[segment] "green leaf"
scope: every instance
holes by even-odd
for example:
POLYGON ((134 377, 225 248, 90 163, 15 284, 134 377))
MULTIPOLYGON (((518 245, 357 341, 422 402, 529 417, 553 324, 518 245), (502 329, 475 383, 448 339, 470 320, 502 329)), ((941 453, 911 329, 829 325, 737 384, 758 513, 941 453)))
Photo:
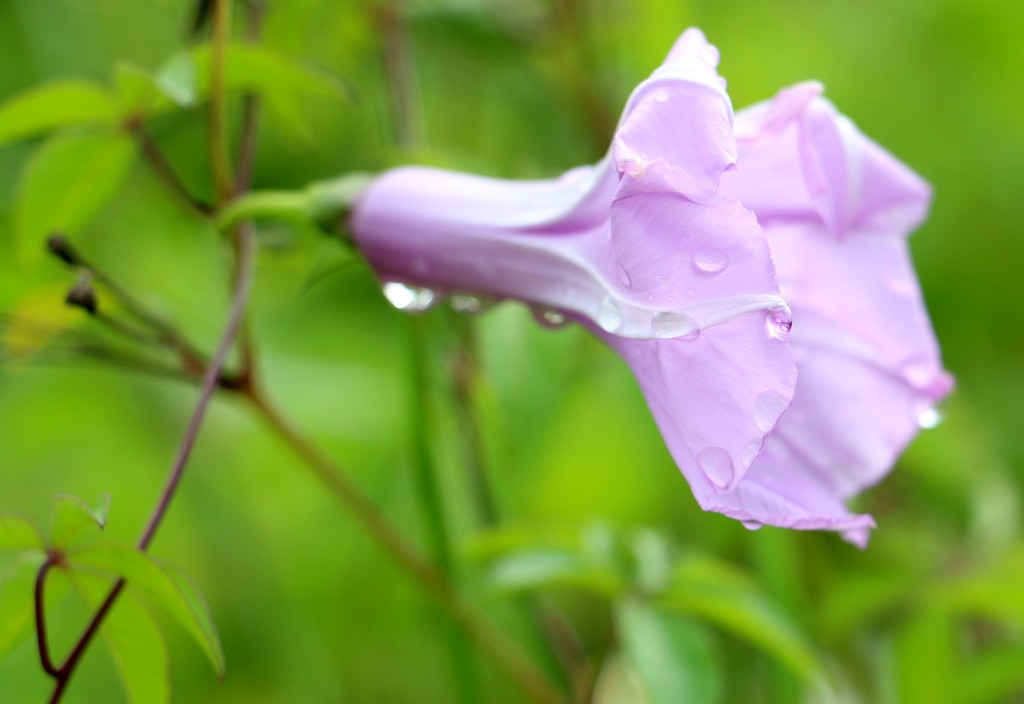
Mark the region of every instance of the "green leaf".
POLYGON ((52 516, 52 538, 54 546, 60 549, 64 549, 68 547, 88 529, 93 528, 103 529, 106 523, 110 502, 110 495, 104 495, 99 506, 95 509, 90 508, 86 503, 77 497, 67 494, 63 494, 54 497, 54 502, 52 516))
POLYGON ((1024 691, 1024 667, 1020 667, 1024 660, 1024 644, 1016 644, 1011 646, 1002 646, 989 649, 970 661, 958 674, 953 683, 953 701, 957 704, 993 704, 1012 701, 1024 691))
POLYGON ((29 261, 43 252, 43 240, 53 231, 75 232, 87 223, 118 191, 132 164, 135 151, 133 142, 128 136, 116 134, 84 134, 80 135, 59 135, 52 138, 33 155, 22 177, 18 199, 17 228, 23 257, 29 261))
POLYGON ((616 617, 618 631, 624 652, 645 685, 651 704, 677 704, 688 702, 712 703, 722 700, 722 679, 720 663, 714 656, 711 649, 708 634, 689 619, 656 610, 637 600, 629 600, 617 606, 616 617))
POLYGON ((182 626, 196 641, 211 662, 219 678, 224 678, 225 662, 221 642, 207 604, 196 588, 179 573, 165 566, 150 556, 134 548, 124 547, 104 546, 75 552, 68 557, 74 565, 101 569, 125 578, 131 588, 138 589, 153 604, 164 610, 182 626))
POLYGON ((606 596, 615 596, 625 587, 618 574, 605 566, 589 562, 579 555, 553 550, 538 549, 524 551, 507 556, 495 562, 489 575, 491 584, 501 590, 514 591, 536 589, 553 586, 575 586, 587 589, 606 596))
MULTIPOLYGON (((45 560, 45 555, 34 551, 21 556, 0 574, 0 663, 31 634, 34 633, 34 594, 35 584, 39 569, 45 560)), ((48 613, 64 596, 69 585, 66 575, 61 569, 51 569, 48 574, 46 587, 45 600, 48 613)))
MULTIPOLYGON (((110 650, 130 704, 164 704, 170 701, 170 686, 167 648, 159 627, 150 611, 129 590, 118 602, 105 619, 101 631, 110 650)), ((108 594, 113 584, 94 575, 76 570, 70 575, 73 585, 93 608, 98 608, 108 594)))
POLYGON ((775 606, 743 575, 727 564, 709 557, 689 556, 681 560, 676 566, 671 584, 659 597, 658 603, 664 608, 703 618, 760 647, 806 681, 821 678, 822 666, 806 639, 775 606))
MULTIPOLYGON (((291 130, 299 134, 308 135, 307 120, 295 94, 302 93, 350 101, 354 100, 354 94, 349 85, 330 74, 262 46, 242 43, 233 43, 226 47, 224 63, 224 89, 230 92, 249 92, 262 94, 267 110, 291 130)), ((156 76, 156 85, 177 105, 185 107, 209 97, 211 86, 211 67, 212 49, 208 43, 176 56, 167 62, 156 76)), ((150 114, 156 114, 160 110, 152 110, 150 114)))
POLYGON ((896 660, 894 666, 901 702, 950 702, 953 688, 959 677, 955 655, 959 633, 954 620, 937 610, 927 609, 914 616, 896 636, 896 660))
POLYGON ((119 95, 122 112, 127 115, 160 112, 173 107, 177 101, 170 100, 167 90, 163 87, 157 84, 157 79, 147 70, 137 65, 125 62, 119 62, 115 68, 115 80, 119 95))
POLYGON ((63 81, 45 85, 16 96, 0 106, 0 144, 50 131, 70 125, 82 124, 117 125, 119 116, 115 99, 108 91, 98 85, 81 81, 63 81))
POLYGON ((21 516, 14 514, 0 514, 0 549, 28 550, 32 549, 45 550, 47 546, 43 535, 31 521, 21 516))

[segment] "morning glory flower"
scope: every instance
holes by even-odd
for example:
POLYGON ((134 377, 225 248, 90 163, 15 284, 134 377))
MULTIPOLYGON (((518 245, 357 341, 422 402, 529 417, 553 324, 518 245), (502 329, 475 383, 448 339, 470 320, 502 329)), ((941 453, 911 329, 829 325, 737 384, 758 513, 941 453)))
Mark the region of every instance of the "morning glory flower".
MULTIPOLYGON (((854 183, 837 173, 857 161, 859 151, 842 163, 817 165, 830 177, 807 182, 808 164, 819 153, 785 137, 784 109, 762 106, 735 118, 717 69, 718 53, 697 29, 684 32, 663 64, 630 96, 607 156, 597 165, 575 168, 554 181, 510 181, 420 167, 404 167, 387 172, 373 180, 354 207, 350 224, 355 240, 383 282, 388 299, 405 310, 423 309, 445 295, 525 300, 550 324, 572 320, 589 328, 622 356, 634 373, 670 451, 702 507, 738 518, 749 527, 764 525, 837 530, 857 544, 864 541, 872 519, 847 513, 842 500, 880 475, 881 449, 873 454, 871 471, 853 465, 865 458, 851 453, 843 467, 807 462, 787 469, 794 454, 781 451, 792 430, 773 440, 772 431, 794 397, 800 324, 780 292, 773 256, 788 277, 811 276, 814 252, 790 251, 775 231, 813 216, 851 242, 862 220, 829 189, 854 183), (791 179, 778 181, 771 176, 776 165, 791 179), (761 217, 771 225, 773 237, 767 237, 761 217), (833 471, 847 478, 817 475, 833 471), (743 171, 747 153, 753 166, 743 171)), ((849 387, 815 381, 841 353, 820 355, 807 344, 810 381, 800 385, 806 414, 834 414, 812 424, 800 440, 812 448, 833 439, 816 431, 846 422, 853 412, 842 409, 849 387)), ((867 169, 857 173, 872 182, 856 186, 883 205, 897 197, 867 169)), ((910 438, 864 422, 856 430, 886 436, 877 447, 898 448, 910 438)), ((863 216, 891 227, 890 240, 911 220, 877 210, 863 216)), ((911 350, 920 339, 911 340, 901 352, 921 351, 929 373, 938 362, 933 339, 931 349, 911 350)), ((876 272, 859 271, 857 281, 868 288, 862 295, 873 298, 876 272)), ((845 316, 832 316, 844 334, 855 337, 860 327, 843 327, 845 316)), ((914 295, 926 338, 931 332, 914 295)), ((870 348, 874 338, 859 341, 870 348)))
POLYGON ((790 343, 797 358, 798 382, 794 399, 735 493, 718 497, 714 509, 743 520, 802 528, 829 528, 842 531, 847 539, 862 546, 873 523, 869 516, 855 516, 844 510, 842 502, 881 479, 920 428, 933 426, 940 419, 934 406, 948 394, 953 382, 941 365, 939 350, 910 260, 906 237, 926 216, 931 194, 928 184, 869 139, 822 97, 821 85, 807 82, 781 91, 774 99, 738 112, 734 125, 739 149, 738 169, 724 176, 721 188, 755 211, 769 241, 782 291, 794 314, 790 343))

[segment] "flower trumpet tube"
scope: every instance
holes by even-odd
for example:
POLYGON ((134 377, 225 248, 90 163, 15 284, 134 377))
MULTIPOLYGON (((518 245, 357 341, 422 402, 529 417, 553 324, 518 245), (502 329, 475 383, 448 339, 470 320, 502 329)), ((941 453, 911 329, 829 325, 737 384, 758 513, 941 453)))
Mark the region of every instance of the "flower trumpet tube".
MULTIPOLYGON (((848 513, 842 500, 883 473, 879 466, 910 438, 903 428, 873 428, 865 413, 856 432, 873 434, 871 451, 848 448, 842 469, 814 462, 827 455, 806 450, 833 441, 824 428, 837 429, 854 412, 840 407, 873 399, 845 397, 853 388, 818 381, 834 362, 856 363, 835 350, 820 357, 813 345, 807 347, 811 380, 798 386, 805 413, 829 415, 801 434, 800 464, 788 465, 797 454, 788 438, 773 441, 773 430, 794 399, 800 363, 799 326, 777 278, 773 256, 788 279, 816 266, 805 251, 774 250, 775 232, 790 222, 811 221, 836 242, 854 242, 853 232, 871 220, 892 243, 913 219, 891 187, 921 184, 903 168, 904 182, 875 181, 861 189, 893 212, 855 213, 828 195, 835 186, 850 189, 852 181, 840 173, 849 163, 804 163, 822 156, 810 146, 786 137, 787 116, 801 116, 792 94, 784 107, 762 107, 738 120, 717 71, 718 54, 697 29, 684 32, 663 64, 630 96, 607 156, 597 165, 577 168, 552 181, 511 181, 417 167, 397 168, 374 179, 356 203, 350 222, 355 240, 383 282, 404 285, 400 307, 422 308, 435 296, 461 294, 521 300, 545 312, 550 320, 573 320, 591 329, 622 356, 634 372, 669 449, 703 508, 736 517, 750 527, 768 525, 841 531, 849 540, 863 545, 872 518, 848 513), (770 173, 781 162, 791 179, 779 184, 770 173), (743 161, 748 151, 755 166, 746 175, 743 161), (870 471, 852 464, 871 459, 870 471), (771 222, 770 238, 759 218, 771 222)), ((928 374, 941 369, 916 287, 902 302, 915 307, 916 333, 905 332, 907 347, 892 355, 917 352, 928 374)), ((866 287, 860 296, 873 297, 875 272, 858 270, 857 276, 829 291, 836 298, 845 287, 866 287)), ((890 263, 901 284, 916 286, 903 249, 890 263)), ((935 401, 942 393, 933 383, 927 394, 903 394, 899 402, 935 401)), ((876 177, 869 164, 858 178, 876 177)), ((845 316, 828 318, 841 327, 845 316)), ((844 254, 828 253, 839 263, 844 254)))

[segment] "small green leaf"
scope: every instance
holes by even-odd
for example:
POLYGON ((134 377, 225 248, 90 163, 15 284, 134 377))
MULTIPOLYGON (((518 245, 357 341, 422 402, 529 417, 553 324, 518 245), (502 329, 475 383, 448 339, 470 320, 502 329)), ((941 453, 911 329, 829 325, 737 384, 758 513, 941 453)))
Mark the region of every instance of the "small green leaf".
POLYGON ((516 591, 543 588, 557 585, 582 587, 606 596, 616 596, 623 588, 622 580, 614 570, 587 561, 582 556, 561 551, 540 549, 524 551, 507 556, 495 562, 490 573, 490 583, 501 590, 516 591))
POLYGON ((83 124, 116 125, 119 117, 116 102, 110 93, 98 85, 81 81, 62 81, 41 86, 16 96, 0 106, 0 144, 50 131, 70 125, 83 124))
POLYGON ((917 614, 898 632, 896 640, 896 660, 894 667, 901 702, 949 702, 959 675, 956 665, 956 656, 959 634, 955 622, 947 615, 932 609, 926 609, 917 614))
POLYGON ((1010 646, 998 646, 987 649, 969 662, 958 674, 953 683, 953 701, 957 704, 995 704, 1012 701, 1024 691, 1024 667, 1020 667, 1024 660, 1024 644, 1015 644, 1010 646))
MULTIPOLYGON (((0 573, 0 663, 34 631, 34 592, 36 579, 40 568, 46 558, 43 553, 34 551, 21 556, 0 573)), ((49 613, 65 595, 68 585, 66 574, 61 569, 50 569, 46 585, 45 602, 49 613)))
POLYGON ((628 600, 616 608, 616 620, 623 649, 629 661, 643 681, 651 704, 678 704, 688 702, 713 703, 721 700, 723 688, 720 663, 713 655, 708 634, 693 622, 678 615, 658 611, 637 600, 628 600))
POLYGON ((156 78, 144 68, 127 62, 119 62, 115 68, 115 80, 123 113, 127 115, 138 113, 159 112, 173 107, 175 103, 168 99, 167 91, 157 84, 156 78))
MULTIPOLYGON (((251 92, 264 95, 266 109, 292 130, 300 134, 308 133, 307 121, 296 99, 297 92, 351 101, 355 98, 349 85, 330 74, 262 46, 234 42, 226 47, 224 62, 224 89, 231 92, 251 92)), ((178 106, 186 107, 209 97, 210 90, 212 49, 208 43, 174 57, 156 74, 156 86, 178 106)), ((157 114, 160 109, 150 110, 150 115, 157 114)))
POLYGON ((152 603, 166 611, 173 618, 194 638, 211 662, 219 678, 224 678, 225 660, 219 636, 207 605, 197 589, 177 572, 168 568, 150 556, 134 548, 124 547, 104 546, 75 552, 68 557, 74 565, 101 569, 125 578, 130 587, 137 589, 152 603))
MULTIPOLYGON (((130 704, 164 704, 170 701, 170 687, 167 648, 159 628, 150 611, 130 591, 123 596, 109 613, 102 627, 103 636, 110 650, 130 704)), ((87 602, 95 609, 103 602, 112 587, 111 583, 87 572, 76 571, 71 574, 71 582, 87 602)))
POLYGON ((6 513, 0 515, 0 549, 29 550, 33 549, 46 550, 46 542, 38 528, 28 519, 18 515, 6 513))
POLYGON ((29 261, 42 253, 44 238, 54 231, 78 231, 118 192, 132 164, 135 151, 132 139, 120 134, 55 135, 31 157, 21 180, 17 224, 23 258, 29 261))
POLYGON ((709 557, 690 556, 681 560, 676 566, 671 583, 658 598, 658 604, 664 608, 703 618, 762 648, 807 682, 821 677, 822 666, 807 640, 785 616, 743 575, 727 564, 709 557))
POLYGON ((77 497, 67 494, 63 494, 54 497, 54 502, 52 516, 52 538, 54 546, 60 549, 64 549, 71 545, 87 530, 91 528, 97 528, 101 530, 105 527, 110 503, 110 495, 104 495, 99 506, 95 509, 90 508, 86 503, 77 497))

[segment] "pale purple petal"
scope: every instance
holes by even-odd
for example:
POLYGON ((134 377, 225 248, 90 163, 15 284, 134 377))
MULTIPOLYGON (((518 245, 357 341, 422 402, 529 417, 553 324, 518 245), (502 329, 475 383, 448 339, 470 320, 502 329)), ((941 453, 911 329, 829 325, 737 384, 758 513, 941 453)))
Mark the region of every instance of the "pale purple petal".
MULTIPOLYGON (((794 522, 854 520, 840 502, 882 478, 920 428, 934 422, 934 405, 948 393, 952 380, 942 369, 938 348, 911 264, 905 236, 925 217, 930 189, 915 174, 862 135, 820 95, 820 85, 804 84, 782 91, 774 100, 736 114, 740 168, 724 177, 721 187, 755 210, 769 240, 782 291, 793 312, 792 344, 800 376, 793 402, 747 476, 760 496, 796 485, 815 489, 802 491, 804 496, 831 497, 831 509, 822 502, 773 503, 775 514, 745 519, 776 525, 790 525, 794 522)), ((862 525, 846 536, 856 543, 867 539, 862 525)), ((736 496, 730 515, 741 513, 745 502, 736 496)))

